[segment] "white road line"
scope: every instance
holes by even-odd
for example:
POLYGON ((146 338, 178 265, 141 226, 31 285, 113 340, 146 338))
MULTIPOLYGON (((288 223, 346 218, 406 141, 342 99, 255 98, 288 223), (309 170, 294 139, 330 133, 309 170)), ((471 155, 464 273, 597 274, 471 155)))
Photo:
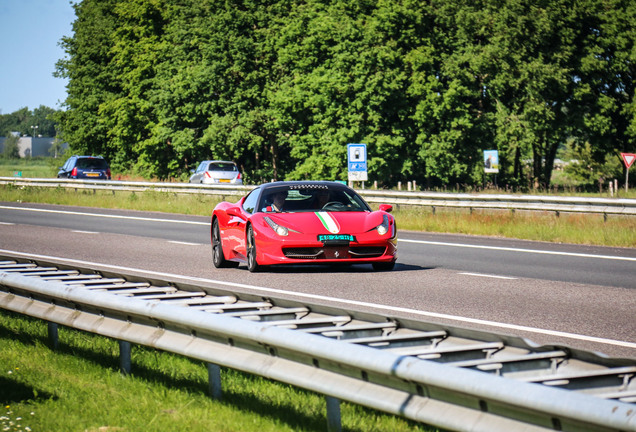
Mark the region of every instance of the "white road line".
POLYGON ((2 222, 0 222, 0 225, 15 225, 14 223, 2 222))
POLYGON ((399 239, 400 242, 435 245, 455 247, 482 249, 528 253, 553 255, 570 256, 577 257, 616 260, 631 261, 636 262, 636 257, 626 257, 590 254, 555 251, 538 250, 515 248, 466 244, 442 242, 404 239, 399 239))
POLYGON ((464 275, 473 276, 491 278, 501 279, 512 280, 516 280, 519 278, 494 275, 476 273, 473 273, 461 272, 457 274, 464 275))
POLYGON ((83 234, 99 234, 99 232, 88 231, 78 230, 71 230, 71 232, 83 234))
POLYGON ((24 207, 0 206, 1 209, 38 212, 64 214, 97 217, 119 219, 125 219, 156 222, 164 222, 188 224, 199 225, 209 225, 209 222, 202 222, 178 220, 155 218, 139 217, 119 215, 115 215, 101 214, 81 212, 47 209, 28 208, 24 207))
POLYGON ((198 246, 203 246, 203 244, 197 243, 186 242, 178 241, 168 241, 168 243, 176 244, 181 245, 198 246))
POLYGON ((350 305, 360 306, 393 312, 402 312, 425 317, 443 319, 513 330, 598 343, 636 349, 636 343, 576 334, 505 323, 496 322, 438 313, 357 301, 311 294, 283 290, 238 283, 186 276, 127 267, 107 265, 85 261, 25 253, 0 249, 0 253, 6 253, 20 256, 60 261, 85 266, 95 266, 104 267, 121 271, 129 271, 138 272, 160 277, 177 278, 194 282, 210 283, 225 286, 235 287, 270 293, 289 295, 304 298, 334 302, 350 305))

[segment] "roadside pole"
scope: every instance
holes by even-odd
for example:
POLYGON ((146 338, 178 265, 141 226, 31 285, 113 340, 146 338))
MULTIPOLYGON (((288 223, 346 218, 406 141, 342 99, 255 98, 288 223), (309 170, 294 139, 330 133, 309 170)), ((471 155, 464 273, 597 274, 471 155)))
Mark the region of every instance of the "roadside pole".
POLYGON ((625 193, 629 192, 628 191, 629 169, 636 159, 636 154, 628 153, 621 153, 621 156, 626 167, 625 193))

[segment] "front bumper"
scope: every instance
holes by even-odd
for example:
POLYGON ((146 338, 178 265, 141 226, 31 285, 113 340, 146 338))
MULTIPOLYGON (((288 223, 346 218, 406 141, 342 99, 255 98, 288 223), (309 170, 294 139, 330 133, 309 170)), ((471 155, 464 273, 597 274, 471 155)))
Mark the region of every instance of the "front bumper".
POLYGON ((306 236, 291 235, 287 237, 279 236, 272 231, 272 235, 264 234, 268 231, 257 233, 256 237, 257 261, 262 265, 287 264, 313 264, 392 262, 397 259, 397 235, 392 235, 379 236, 375 230, 367 233, 356 234, 356 241, 340 245, 327 245, 306 236))

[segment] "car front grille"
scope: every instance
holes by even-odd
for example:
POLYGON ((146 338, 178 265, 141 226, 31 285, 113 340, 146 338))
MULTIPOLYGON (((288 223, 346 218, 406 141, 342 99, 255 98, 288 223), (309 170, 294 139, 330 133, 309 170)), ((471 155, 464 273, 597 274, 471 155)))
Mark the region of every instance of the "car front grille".
POLYGON ((296 259, 316 260, 337 258, 344 259, 369 258, 380 257, 385 253, 386 247, 382 246, 353 246, 349 247, 309 247, 283 248, 283 253, 287 258, 296 259))
POLYGON ((349 248, 349 252, 353 258, 364 258, 377 257, 381 256, 385 253, 386 247, 384 246, 361 246, 359 247, 353 247, 349 248))
POLYGON ((320 256, 325 254, 322 248, 313 248, 309 247, 307 248, 284 248, 283 252, 286 258, 302 259, 319 259, 320 256))

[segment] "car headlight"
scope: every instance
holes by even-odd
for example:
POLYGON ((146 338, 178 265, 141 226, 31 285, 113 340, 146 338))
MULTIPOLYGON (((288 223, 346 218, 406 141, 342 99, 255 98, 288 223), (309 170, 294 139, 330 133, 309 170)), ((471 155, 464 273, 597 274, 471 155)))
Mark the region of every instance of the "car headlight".
POLYGON ((383 222, 379 225, 376 228, 377 231, 379 235, 384 235, 388 233, 390 226, 390 224, 389 219, 387 215, 383 215, 383 222))
POLYGON ((265 217, 264 219, 267 223, 278 235, 283 236, 287 236, 289 232, 288 228, 280 225, 275 222, 269 217, 265 217))

